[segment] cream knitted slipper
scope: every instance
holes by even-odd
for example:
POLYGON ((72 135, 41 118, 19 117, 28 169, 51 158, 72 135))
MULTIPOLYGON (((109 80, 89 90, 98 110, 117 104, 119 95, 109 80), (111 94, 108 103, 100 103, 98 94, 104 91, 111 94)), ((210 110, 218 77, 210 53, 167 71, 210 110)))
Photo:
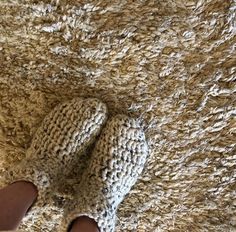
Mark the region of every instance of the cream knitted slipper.
POLYGON ((78 190, 78 201, 68 209, 68 215, 65 215, 65 221, 62 223, 60 231, 66 231, 69 225, 73 220, 82 215, 90 217, 96 221, 101 232, 110 232, 114 231, 115 225, 116 211, 119 205, 135 183, 142 171, 148 154, 148 149, 144 133, 136 120, 123 115, 118 115, 107 122, 96 144, 88 167, 84 173, 78 190))
POLYGON ((78 156, 94 141, 106 119, 107 110, 105 105, 96 99, 90 99, 76 98, 72 100, 61 104, 57 106, 47 115, 38 129, 26 154, 26 158, 17 166, 12 168, 6 175, 5 184, 12 183, 21 180, 29 181, 35 184, 39 190, 38 199, 43 198, 51 191, 50 187, 55 183, 57 183, 59 174, 63 176, 68 174, 72 165, 78 160, 78 156))

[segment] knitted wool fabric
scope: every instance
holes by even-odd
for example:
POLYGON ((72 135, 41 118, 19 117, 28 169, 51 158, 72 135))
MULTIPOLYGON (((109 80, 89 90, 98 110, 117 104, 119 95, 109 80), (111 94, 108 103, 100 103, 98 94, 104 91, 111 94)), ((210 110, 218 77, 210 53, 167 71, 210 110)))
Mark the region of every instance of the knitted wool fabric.
POLYGON ((101 232, 110 232, 114 231, 115 225, 116 211, 119 205, 135 183, 142 171, 148 154, 148 149, 144 133, 136 120, 123 115, 118 115, 107 122, 107 123, 101 134, 99 139, 96 144, 88 167, 84 173, 78 191, 78 200, 74 206, 71 206, 68 213, 65 217, 66 222, 63 222, 62 228, 58 231, 65 231, 69 224, 77 217, 84 215, 94 219, 97 223, 101 232))
POLYGON ((75 99, 61 104, 57 106, 47 115, 38 129, 26 154, 26 158, 17 166, 12 168, 6 175, 6 184, 12 183, 19 180, 29 181, 35 184, 38 189, 38 201, 43 197, 42 201, 46 199, 45 195, 51 191, 50 187, 55 183, 57 183, 59 176, 64 176, 69 173, 73 164, 78 160, 78 156, 94 141, 106 119, 106 106, 97 99, 91 99, 75 98, 75 99))

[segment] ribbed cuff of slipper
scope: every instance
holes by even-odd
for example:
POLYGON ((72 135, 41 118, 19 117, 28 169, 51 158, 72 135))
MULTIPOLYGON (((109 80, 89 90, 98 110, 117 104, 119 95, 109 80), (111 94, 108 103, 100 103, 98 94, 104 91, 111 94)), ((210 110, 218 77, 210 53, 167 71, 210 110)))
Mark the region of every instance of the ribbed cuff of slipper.
POLYGON ((92 219, 96 222, 100 232, 113 232, 115 228, 116 218, 116 213, 113 211, 109 209, 100 209, 96 207, 97 208, 89 208, 88 206, 86 207, 81 207, 75 211, 73 213, 73 211, 68 215, 63 228, 59 231, 67 231, 69 232, 69 229, 72 222, 76 219, 82 216, 86 216, 92 219))
POLYGON ((38 202, 41 198, 45 198, 45 195, 47 195, 49 191, 50 185, 51 185, 50 180, 51 179, 48 173, 41 170, 36 166, 34 161, 30 160, 31 162, 27 160, 23 160, 21 163, 16 166, 12 168, 6 173, 3 183, 6 186, 14 183, 20 181, 24 181, 33 183, 37 188, 38 192, 38 196, 37 198, 38 202))

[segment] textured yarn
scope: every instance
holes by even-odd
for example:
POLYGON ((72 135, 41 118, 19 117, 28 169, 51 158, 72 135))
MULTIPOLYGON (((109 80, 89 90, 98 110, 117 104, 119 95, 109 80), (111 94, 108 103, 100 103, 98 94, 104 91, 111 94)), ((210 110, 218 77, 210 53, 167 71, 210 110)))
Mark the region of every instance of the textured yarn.
POLYGON ((88 99, 77 98, 59 105, 52 110, 45 118, 42 124, 37 131, 34 137, 30 147, 27 151, 26 158, 17 166, 12 168, 6 174, 5 183, 11 183, 20 180, 24 180, 32 182, 37 186, 39 193, 38 200, 39 204, 47 204, 47 198, 55 184, 58 184, 59 179, 68 175, 73 167, 77 162, 81 153, 94 141, 106 119, 106 106, 97 99, 88 99))
MULTIPOLYGON (((235 100, 236 82, 236 32, 235 28, 236 16, 236 0, 115 0, 111 1, 95 0, 0 0, 0 187, 5 171, 25 159, 25 152, 28 148, 35 132, 45 115, 58 103, 76 97, 95 97, 101 99, 109 108, 109 115, 124 114, 135 118, 139 117, 146 124, 145 131, 150 153, 146 166, 141 176, 129 194, 120 205, 117 213, 116 232, 236 232, 236 194, 235 190, 236 178, 236 104, 235 100)), ((59 190, 55 189, 51 204, 32 208, 21 224, 20 229, 25 232, 55 232, 54 227, 61 223, 66 206, 78 195, 77 187, 84 168, 89 160, 91 153, 81 156, 77 170, 81 170, 78 176, 63 179, 59 190)))
POLYGON ((117 208, 131 188, 134 185, 142 171, 148 154, 148 147, 146 142, 145 135, 139 124, 136 120, 123 115, 118 115, 108 120, 106 127, 103 130, 95 146, 90 163, 83 175, 81 182, 78 188, 77 202, 73 202, 72 206, 69 209, 69 214, 65 216, 66 220, 65 223, 59 231, 66 231, 66 228, 71 221, 79 216, 86 215, 93 219, 97 222, 101 232, 113 232, 115 227, 116 213, 117 208))

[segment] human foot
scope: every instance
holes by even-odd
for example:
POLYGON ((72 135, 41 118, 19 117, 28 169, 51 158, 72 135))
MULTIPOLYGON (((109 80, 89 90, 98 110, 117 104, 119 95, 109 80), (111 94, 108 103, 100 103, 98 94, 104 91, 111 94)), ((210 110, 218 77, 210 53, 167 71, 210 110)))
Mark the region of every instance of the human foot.
POLYGON ((78 198, 76 204, 70 207, 68 215, 66 215, 66 221, 62 226, 63 228, 59 231, 64 231, 68 223, 81 216, 87 216, 96 221, 101 232, 110 232, 114 231, 115 225, 116 211, 119 205, 135 183, 142 171, 148 154, 148 149, 144 133, 136 120, 123 115, 119 115, 110 119, 103 130, 95 146, 89 165, 83 175, 78 191, 78 198))
POLYGON ((12 168, 6 175, 6 184, 12 183, 21 180, 32 182, 38 189, 38 200, 41 196, 41 192, 44 195, 50 192, 50 186, 57 181, 59 175, 67 175, 70 170, 70 167, 78 160, 78 156, 92 143, 100 132, 101 127, 105 123, 107 110, 105 105, 96 99, 91 99, 75 98, 74 100, 68 101, 57 106, 46 116, 36 133, 32 141, 31 145, 26 154, 26 158, 17 166, 12 168))

